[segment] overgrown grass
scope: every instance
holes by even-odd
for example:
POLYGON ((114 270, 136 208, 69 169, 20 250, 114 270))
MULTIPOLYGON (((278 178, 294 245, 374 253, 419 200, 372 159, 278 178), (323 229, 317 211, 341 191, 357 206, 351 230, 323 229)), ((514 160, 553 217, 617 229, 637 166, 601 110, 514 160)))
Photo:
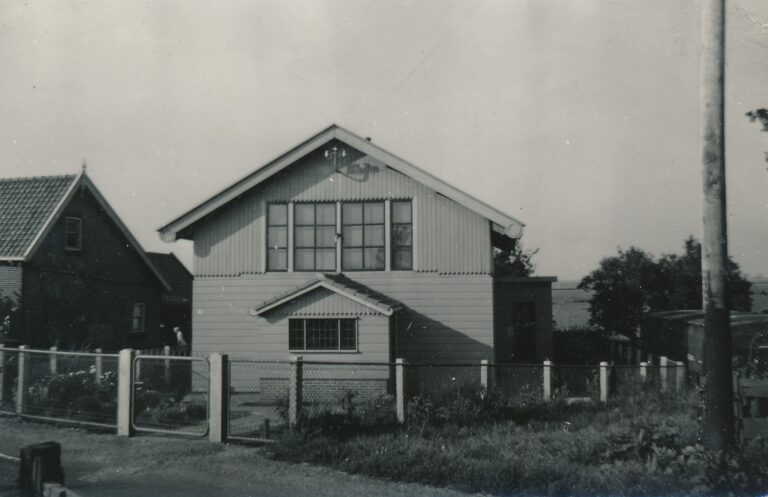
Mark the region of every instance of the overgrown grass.
POLYGON ((370 431, 361 435, 309 425, 302 431, 290 433, 279 443, 269 448, 273 457, 283 460, 326 465, 353 473, 501 495, 608 495, 649 496, 672 495, 758 495, 768 489, 768 450, 764 444, 756 443, 744 449, 740 455, 723 458, 706 451, 699 443, 696 400, 688 398, 682 400, 657 394, 643 394, 613 402, 605 406, 593 404, 570 405, 562 398, 547 403, 531 401, 488 408, 487 396, 451 405, 439 400, 430 402, 429 410, 444 412, 438 417, 425 414, 427 401, 420 399, 422 412, 415 415, 407 428, 394 428, 390 425, 377 433, 370 431), (469 422, 466 414, 477 415, 475 422, 469 422))

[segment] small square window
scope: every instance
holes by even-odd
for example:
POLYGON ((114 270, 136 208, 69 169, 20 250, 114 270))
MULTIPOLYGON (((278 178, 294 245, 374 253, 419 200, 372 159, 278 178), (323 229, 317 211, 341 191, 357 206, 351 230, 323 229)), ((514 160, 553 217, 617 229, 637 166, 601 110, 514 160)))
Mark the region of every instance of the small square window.
POLYGON ((71 251, 78 251, 82 250, 82 218, 68 217, 65 220, 65 249, 71 251))

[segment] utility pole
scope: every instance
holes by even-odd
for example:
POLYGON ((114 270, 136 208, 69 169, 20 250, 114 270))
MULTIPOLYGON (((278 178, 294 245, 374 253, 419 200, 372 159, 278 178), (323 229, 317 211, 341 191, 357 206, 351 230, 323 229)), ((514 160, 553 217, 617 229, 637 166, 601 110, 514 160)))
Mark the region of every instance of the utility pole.
POLYGON ((704 440, 706 447, 712 450, 727 450, 734 442, 733 393, 731 357, 730 315, 727 305, 726 266, 728 257, 726 215, 725 145, 724 122, 725 0, 702 0, 703 7, 701 31, 702 42, 701 65, 701 126, 703 146, 703 194, 702 287, 705 316, 704 325, 705 429, 704 440))

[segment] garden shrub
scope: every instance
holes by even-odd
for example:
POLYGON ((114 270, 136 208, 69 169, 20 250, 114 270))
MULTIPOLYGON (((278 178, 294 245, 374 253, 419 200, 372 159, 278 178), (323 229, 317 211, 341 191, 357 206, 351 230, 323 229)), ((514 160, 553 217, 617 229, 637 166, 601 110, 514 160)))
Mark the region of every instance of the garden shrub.
POLYGON ((27 402, 30 407, 41 411, 43 415, 55 414, 60 417, 64 416, 79 419, 89 418, 94 416, 112 418, 116 416, 117 375, 113 372, 105 372, 97 383, 94 372, 81 370, 72 373, 48 375, 41 378, 29 386, 27 390, 27 402))

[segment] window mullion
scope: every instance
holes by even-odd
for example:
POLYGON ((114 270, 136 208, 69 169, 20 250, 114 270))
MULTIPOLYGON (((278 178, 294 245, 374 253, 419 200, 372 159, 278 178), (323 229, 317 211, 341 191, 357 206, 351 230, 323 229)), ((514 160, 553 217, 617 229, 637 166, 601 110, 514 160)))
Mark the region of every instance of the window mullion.
POLYGON ((385 199, 385 208, 384 213, 385 217, 384 222, 384 240, 385 262, 385 271, 391 271, 392 249, 391 245, 392 241, 391 232, 392 228, 391 201, 390 199, 385 199))

